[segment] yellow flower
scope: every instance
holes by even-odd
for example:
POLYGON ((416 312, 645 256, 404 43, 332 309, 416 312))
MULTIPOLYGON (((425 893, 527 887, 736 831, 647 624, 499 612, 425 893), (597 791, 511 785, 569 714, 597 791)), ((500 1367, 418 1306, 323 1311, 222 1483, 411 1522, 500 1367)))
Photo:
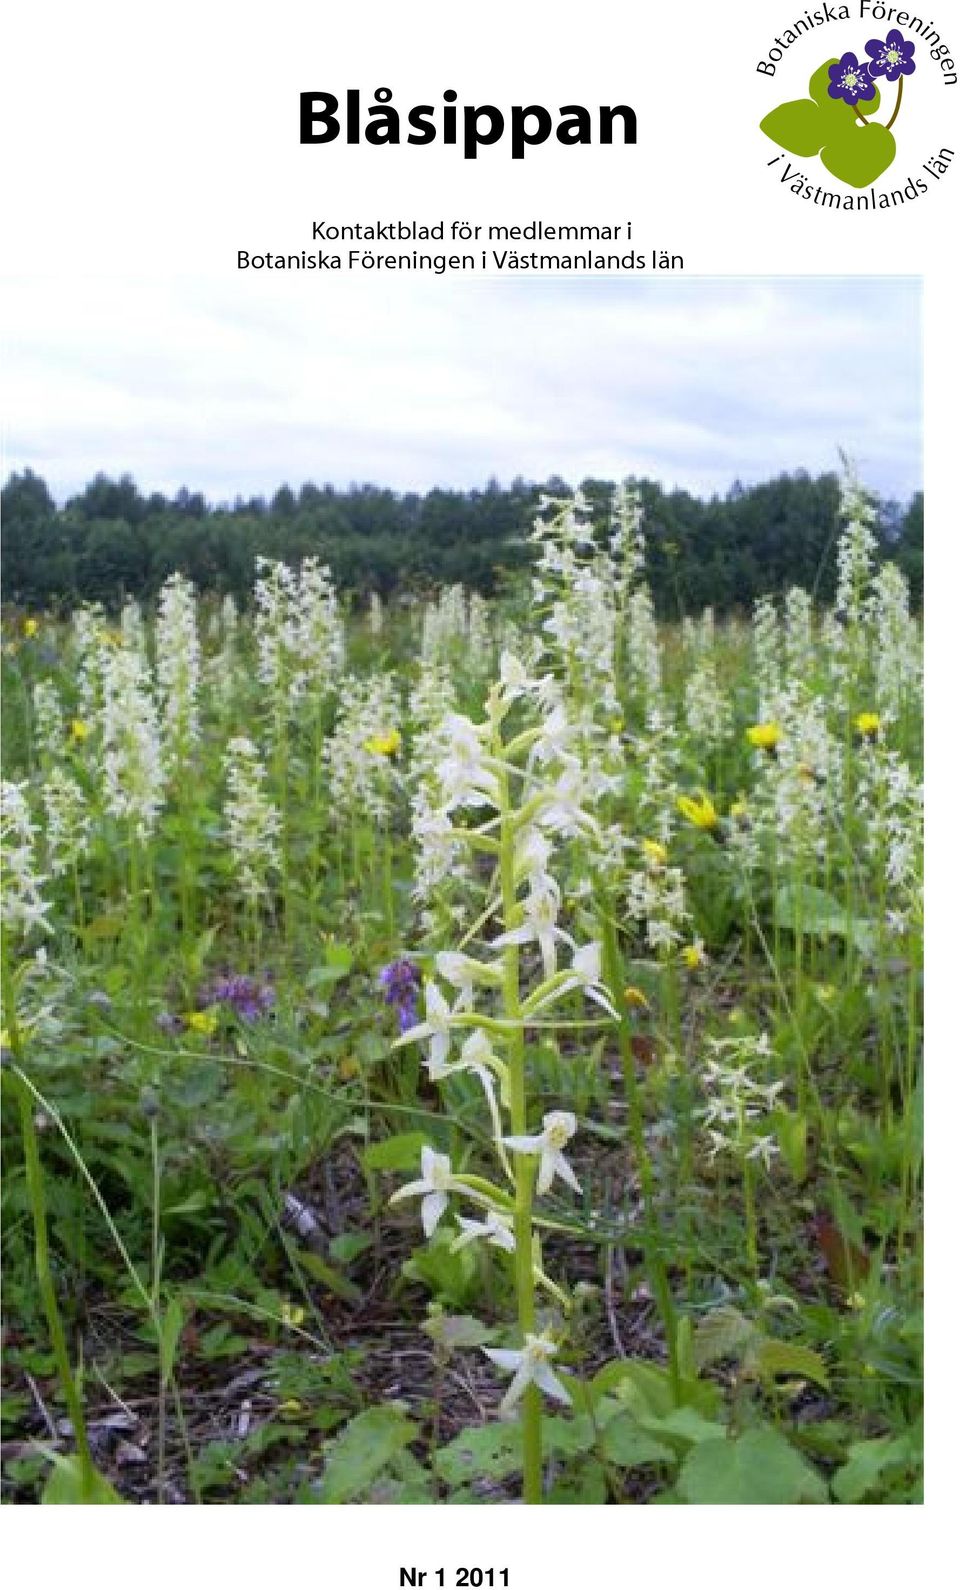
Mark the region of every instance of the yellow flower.
POLYGON ((188 1029, 204 1036, 209 1036, 217 1030, 217 1018, 215 1013, 211 1011, 193 1011, 187 1013, 184 1017, 185 1024, 188 1029))
MULTIPOLYGON (((284 1301, 281 1308, 281 1318, 284 1325, 298 1327, 302 1325, 306 1317, 305 1309, 301 1306, 284 1301)), ((300 1404, 295 1404, 295 1408, 299 1409, 300 1404)))
POLYGON ((398 729, 394 728, 381 735, 375 735, 364 742, 364 749, 371 754, 382 757, 392 757, 399 751, 402 743, 401 736, 398 729))
POLYGON ((29 616, 24 622, 23 630, 26 638, 33 638, 38 634, 40 627, 39 620, 29 616))
POLYGON ((660 842, 652 839, 647 838, 642 841, 642 848, 647 859, 657 865, 662 866, 666 864, 668 857, 667 847, 660 842))
POLYGON ((90 727, 84 720, 77 718, 71 719, 70 730, 70 737, 74 742, 81 743, 85 741, 88 737, 90 732, 90 727))
POLYGON ((753 725, 746 730, 746 737, 753 748, 772 751, 782 737, 782 730, 779 724, 773 720, 753 725))
POLYGON ((697 799, 689 796, 680 796, 677 800, 677 809, 696 828, 706 831, 716 830, 719 820, 717 812, 710 798, 702 789, 697 799))
POLYGON ((706 957, 701 944, 693 943, 682 947, 680 954, 685 966, 692 971, 696 970, 703 965, 706 957))
POLYGON ((649 1009, 649 1002, 645 994, 638 988, 631 985, 624 988, 624 999, 626 1004, 636 1008, 649 1009))
POLYGON ((863 711, 858 714, 854 721, 857 732, 865 738, 873 738, 878 734, 881 724, 880 716, 874 711, 863 711))

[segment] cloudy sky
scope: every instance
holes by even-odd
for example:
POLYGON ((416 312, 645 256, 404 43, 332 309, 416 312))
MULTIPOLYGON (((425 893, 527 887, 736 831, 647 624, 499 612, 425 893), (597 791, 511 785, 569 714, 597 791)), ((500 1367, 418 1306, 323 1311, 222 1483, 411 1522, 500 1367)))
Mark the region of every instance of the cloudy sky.
POLYGON ((921 483, 920 289, 912 278, 618 280, 600 278, 503 280, 427 276, 365 279, 250 272, 220 281, 83 278, 7 283, 5 468, 36 470, 61 500, 99 472, 132 474, 144 490, 200 489, 215 501, 255 492, 269 494, 280 484, 372 482, 400 489, 483 485, 487 479, 644 475, 703 494, 801 466, 813 472, 836 467, 838 446, 854 456, 868 485, 884 494, 907 498, 921 483))

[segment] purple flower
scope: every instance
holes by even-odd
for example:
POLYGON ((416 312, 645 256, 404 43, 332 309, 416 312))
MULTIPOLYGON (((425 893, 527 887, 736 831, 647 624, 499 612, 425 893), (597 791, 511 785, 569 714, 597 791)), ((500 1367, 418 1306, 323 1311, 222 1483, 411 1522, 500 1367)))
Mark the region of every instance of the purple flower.
POLYGON ((904 75, 911 75, 915 70, 915 44, 906 40, 898 29, 891 29, 885 40, 874 39, 866 41, 865 50, 871 59, 867 66, 871 78, 886 77, 888 81, 894 82, 904 75))
POLYGON ((390 963, 380 971, 378 979, 386 1000, 397 1012, 399 1029, 402 1035, 416 1024, 420 973, 415 964, 408 960, 399 959, 390 963))
POLYGON ((855 107, 860 100, 869 101, 875 97, 877 90, 869 74, 867 65, 858 63, 856 56, 851 52, 846 52, 838 63, 828 67, 829 84, 828 89, 829 96, 835 99, 842 99, 846 104, 855 107))
POLYGON ((214 1005, 230 1005, 237 1015, 246 1022, 252 1022, 263 1016, 273 1007, 276 997, 275 991, 271 985, 242 974, 228 974, 219 977, 198 992, 195 1008, 202 1010, 214 1005))

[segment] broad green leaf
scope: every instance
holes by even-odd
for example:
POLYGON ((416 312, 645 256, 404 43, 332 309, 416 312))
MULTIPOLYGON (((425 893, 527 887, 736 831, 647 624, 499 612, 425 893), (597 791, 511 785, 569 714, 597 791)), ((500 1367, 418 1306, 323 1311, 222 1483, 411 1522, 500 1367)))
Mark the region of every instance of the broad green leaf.
POLYGON ((52 1453, 47 1453, 54 1464, 42 1491, 41 1503, 47 1505, 123 1505, 123 1499, 108 1480, 94 1468, 85 1474, 79 1457, 76 1453, 68 1456, 52 1453))
POLYGON ((417 1425, 387 1405, 369 1409, 352 1418, 327 1449, 321 1492, 322 1501, 327 1504, 341 1504, 359 1499, 374 1479, 398 1453, 408 1446, 417 1434, 417 1425))
POLYGON ((801 1503, 826 1503, 829 1499, 826 1483, 778 1431, 770 1429, 750 1430, 736 1439, 712 1440, 696 1445, 686 1459, 677 1482, 678 1493, 691 1505, 791 1505, 801 1503))
MULTIPOLYGON (((519 1473, 523 1467, 522 1429, 519 1423, 496 1422, 463 1431, 436 1454, 435 1469, 447 1485, 460 1485, 478 1476, 496 1480, 519 1473)), ((544 1457, 574 1457, 590 1450, 596 1440, 593 1424, 585 1414, 571 1418, 549 1417, 543 1420, 542 1432, 544 1457)))
POLYGON ((697 1369, 701 1370, 724 1359, 739 1357, 742 1350, 757 1334, 757 1327, 734 1307, 723 1305, 714 1310, 699 1323, 694 1336, 693 1349, 697 1369))
POLYGON ((450 1352, 455 1350, 481 1346, 493 1338, 494 1332, 479 1320, 471 1316, 439 1313, 429 1318, 422 1328, 439 1347, 450 1352))
POLYGON ((808 1124, 806 1116, 798 1112, 779 1110, 773 1116, 773 1125, 782 1158, 796 1183, 801 1184, 806 1180, 808 1168, 807 1141, 808 1137, 808 1124))
POLYGON ((629 1396, 630 1404, 635 1410, 654 1415, 665 1415, 675 1406, 669 1373, 657 1366, 633 1360, 618 1359, 602 1367, 592 1379, 591 1388, 595 1395, 613 1393, 625 1401, 629 1396))
POLYGON ((895 1438, 888 1437, 854 1443, 850 1448, 847 1461, 834 1475, 831 1483, 836 1500, 843 1504, 852 1504, 861 1502, 877 1489, 884 1475, 891 1470, 919 1464, 920 1454, 909 1433, 895 1438))
POLYGON ((781 1341, 774 1338, 762 1338, 750 1352, 745 1367, 760 1379, 771 1379, 780 1374, 798 1377, 811 1381, 824 1389, 829 1389, 829 1373, 821 1355, 812 1349, 803 1345, 781 1341))
POLYGON ((891 163, 897 151, 893 134, 878 121, 866 126, 861 118, 876 116, 880 109, 882 95, 876 90, 872 98, 859 101, 856 108, 829 95, 829 67, 837 63, 834 58, 821 66, 810 78, 810 99, 785 102, 775 108, 760 122, 761 130, 781 147, 800 157, 811 157, 818 154, 828 171, 849 186, 860 188, 874 182, 891 163))
POLYGON ((412 1132, 391 1137, 370 1145, 363 1152, 362 1158, 365 1169, 372 1171, 394 1171, 419 1170, 422 1149, 427 1141, 426 1134, 419 1132, 412 1132))
POLYGON ((872 943, 871 926, 861 918, 849 918, 841 905, 831 894, 811 884, 786 884, 777 893, 774 904, 774 917, 777 925, 791 932, 824 938, 831 937, 850 937, 863 954, 868 952, 872 943))
POLYGON ((434 1465, 438 1474, 449 1485, 461 1485, 474 1477, 501 1478, 520 1472, 522 1465, 522 1432, 519 1424, 493 1423, 463 1430, 451 1442, 436 1453, 434 1465))
POLYGON ((688 1447, 711 1442, 721 1438, 725 1433, 723 1424, 707 1419, 693 1407, 679 1407, 660 1417, 641 1415, 638 1420, 644 1430, 672 1444, 681 1452, 688 1447))
POLYGON ((884 126, 875 124, 867 127, 854 123, 853 127, 830 139, 821 152, 822 162, 829 171, 840 180, 853 187, 862 188, 874 183, 891 164, 896 154, 896 144, 893 134, 884 126))
POLYGON ((801 157, 810 157, 818 155, 827 138, 829 124, 821 108, 809 98, 782 103, 764 117, 760 124, 761 130, 777 144, 791 153, 801 157))
POLYGON ((617 1466, 632 1468, 654 1463, 674 1463, 675 1451, 641 1428, 631 1413, 623 1412, 614 1417, 607 1425, 601 1437, 600 1449, 605 1460, 617 1466))

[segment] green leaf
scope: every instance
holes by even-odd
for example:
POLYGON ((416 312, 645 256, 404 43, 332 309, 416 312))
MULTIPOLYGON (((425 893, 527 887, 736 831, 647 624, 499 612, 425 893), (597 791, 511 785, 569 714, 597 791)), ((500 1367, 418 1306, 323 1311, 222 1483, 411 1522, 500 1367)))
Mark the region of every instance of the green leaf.
POLYGON ((494 1333, 479 1320, 471 1316, 439 1313, 430 1317, 421 1328, 441 1348, 449 1352, 459 1349, 478 1347, 490 1341, 494 1333))
POLYGON ((633 1360, 617 1359, 603 1366, 591 1380, 591 1391, 598 1396, 611 1392, 625 1400, 629 1397, 633 1409, 654 1415, 666 1415, 675 1405, 672 1389, 668 1372, 656 1366, 633 1360))
POLYGON ((838 59, 834 58, 822 65, 809 80, 810 99, 783 102, 760 122, 761 130, 781 147, 800 157, 810 157, 819 154, 826 170, 848 185, 859 188, 874 182, 891 163, 896 153, 896 144, 891 132, 878 122, 866 127, 860 118, 875 116, 880 111, 881 95, 877 90, 872 99, 859 101, 856 108, 829 96, 829 69, 838 59))
POLYGON ((823 938, 834 936, 844 938, 849 936, 862 953, 868 952, 872 944, 871 925, 862 918, 849 918, 841 905, 832 895, 812 884, 786 884, 777 893, 774 904, 774 918, 777 925, 791 932, 823 938))
POLYGON ((606 1478, 601 1464, 595 1458, 588 1458, 581 1463, 561 1473, 544 1497, 545 1503, 555 1505, 603 1505, 607 1499, 606 1478))
POLYGON ((760 123, 761 130, 776 143, 789 152, 801 157, 811 157, 819 154, 828 134, 828 123, 821 108, 810 99, 801 99, 783 103, 770 112, 760 123))
POLYGON ((437 1472, 447 1485, 460 1485, 477 1476, 496 1479, 520 1472, 522 1465, 522 1430, 518 1424, 493 1422, 486 1425, 463 1430, 447 1445, 437 1452, 434 1465, 437 1472))
POLYGON ((801 1184, 806 1180, 808 1168, 807 1141, 808 1137, 808 1124, 806 1116, 800 1113, 781 1109, 774 1113, 773 1124, 782 1158, 796 1183, 801 1184))
POLYGON ((728 1439, 708 1441, 695 1446, 686 1459, 677 1482, 678 1493, 691 1505, 791 1505, 801 1503, 825 1503, 830 1499, 824 1481, 779 1432, 771 1429, 755 1429, 747 1432, 735 1440, 728 1439))
POLYGON ((42 1492, 41 1503, 47 1505, 123 1505, 123 1499, 108 1480, 94 1468, 85 1471, 78 1454, 72 1454, 68 1456, 47 1452, 53 1465, 42 1492))
POLYGON ((381 1405, 365 1411, 351 1419, 327 1450, 321 1493, 321 1500, 327 1504, 341 1504, 358 1499, 386 1465, 414 1439, 417 1433, 417 1425, 392 1408, 381 1405))
POLYGON ((884 126, 875 124, 866 127, 856 124, 831 139, 821 152, 822 163, 833 175, 850 186, 862 188, 874 183, 891 164, 896 154, 896 144, 893 134, 884 126))
POLYGON ((819 1353, 803 1345, 785 1342, 772 1338, 763 1338, 750 1353, 745 1368, 760 1379, 768 1381, 781 1374, 795 1376, 811 1381, 824 1389, 829 1389, 829 1375, 825 1362, 819 1353))
POLYGON ((420 1131, 398 1135, 370 1145, 362 1152, 363 1167, 369 1171, 396 1171, 419 1170, 422 1147, 427 1143, 427 1136, 420 1131))
POLYGON ((600 1448, 604 1459, 610 1463, 620 1467, 634 1468, 653 1463, 674 1463, 675 1451, 641 1428, 631 1413, 625 1412, 617 1415, 611 1420, 602 1433, 600 1448))
POLYGON ((368 1233, 356 1231, 349 1231, 335 1237, 329 1242, 329 1254, 339 1263, 348 1264, 365 1251, 373 1244, 373 1237, 368 1233))
MULTIPOLYGON (((519 1423, 496 1422, 464 1430, 436 1454, 435 1469, 447 1485, 461 1485, 478 1476, 490 1479, 501 1479, 520 1472, 523 1466, 522 1429, 519 1423)), ((542 1422, 543 1457, 575 1457, 590 1450, 596 1440, 592 1422, 586 1414, 571 1418, 548 1417, 542 1422)))
POLYGON ((184 1322, 184 1313, 181 1303, 176 1297, 169 1301, 164 1314, 159 1341, 161 1382, 164 1387, 168 1384, 172 1373, 176 1352, 184 1322))
POLYGON ((640 1415, 638 1421, 644 1430, 673 1444, 679 1452, 688 1447, 715 1441, 725 1434, 723 1425, 706 1418, 693 1407, 679 1407, 660 1417, 640 1415))
POLYGON ((363 1293, 354 1283, 327 1264, 315 1252, 308 1250, 302 1250, 297 1253, 297 1262, 309 1274, 336 1295, 349 1302, 358 1302, 363 1293))
POLYGON ((919 1466, 920 1456, 919 1448, 908 1433, 895 1438, 889 1437, 855 1443, 850 1447, 847 1461, 834 1475, 831 1483, 836 1500, 843 1504, 859 1503, 877 1489, 882 1479, 892 1470, 901 1471, 914 1465, 919 1466))
POLYGON ((757 1335, 756 1326, 734 1307, 722 1305, 705 1317, 698 1326, 694 1338, 693 1349, 696 1366, 699 1371, 724 1359, 740 1357, 741 1350, 757 1335))

